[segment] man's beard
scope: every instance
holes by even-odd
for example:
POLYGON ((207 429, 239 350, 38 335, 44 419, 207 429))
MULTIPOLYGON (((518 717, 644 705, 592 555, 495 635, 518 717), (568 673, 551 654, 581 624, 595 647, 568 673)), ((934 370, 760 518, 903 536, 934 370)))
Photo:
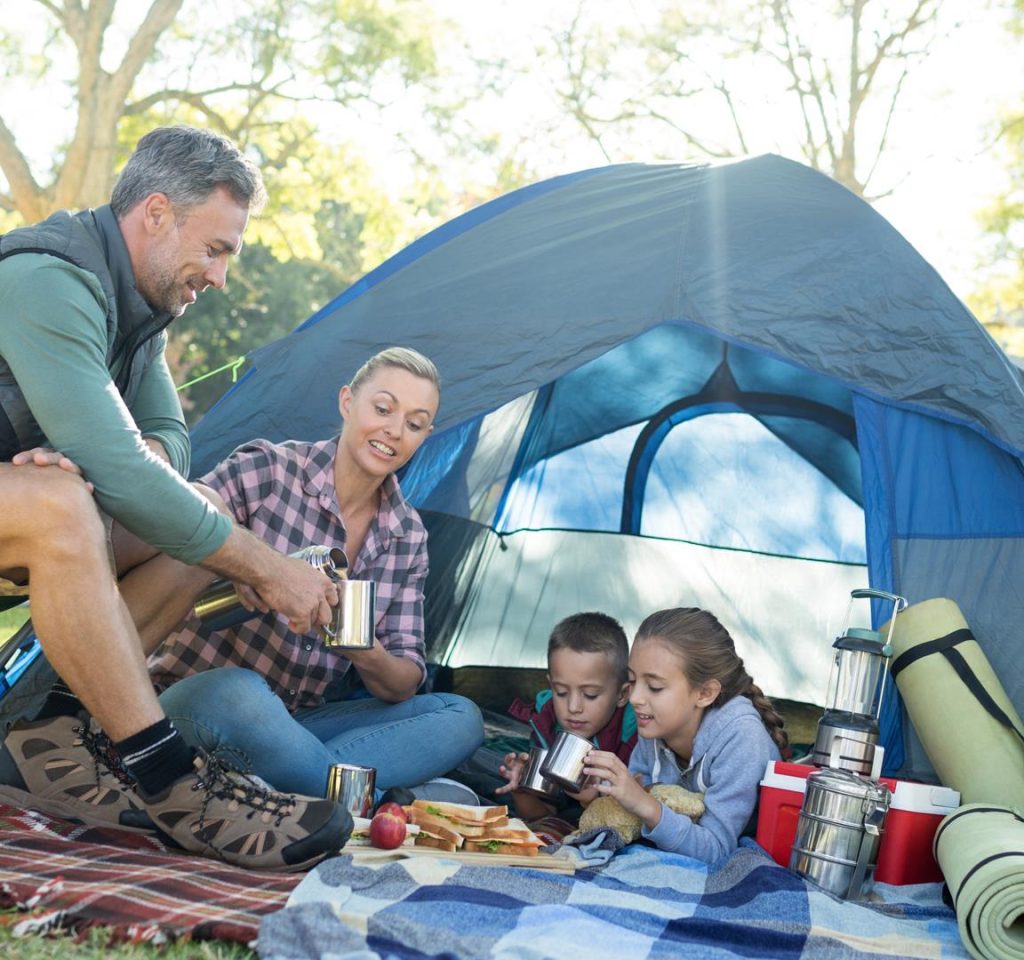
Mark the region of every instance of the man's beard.
POLYGON ((187 282, 178 278, 173 260, 161 251, 154 254, 148 265, 144 282, 137 282, 138 290, 156 312, 167 313, 174 317, 180 317, 189 303, 183 299, 183 291, 187 282))

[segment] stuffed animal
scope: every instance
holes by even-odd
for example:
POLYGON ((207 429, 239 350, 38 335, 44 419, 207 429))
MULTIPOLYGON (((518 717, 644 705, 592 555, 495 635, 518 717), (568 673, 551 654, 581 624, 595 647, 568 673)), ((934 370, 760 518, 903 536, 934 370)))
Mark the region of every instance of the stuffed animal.
POLYGON ((677 785, 663 784, 658 783, 651 786, 648 791, 653 796, 675 812, 690 817, 694 822, 698 821, 705 811, 703 794, 687 790, 677 785))
POLYGON ((581 816, 577 836, 595 828, 609 828, 617 832, 622 839, 624 845, 634 842, 640 836, 641 820, 631 813, 627 812, 615 798, 608 796, 598 796, 586 807, 581 816))
MULTIPOLYGON (((580 820, 577 836, 594 829, 603 827, 615 830, 622 839, 624 845, 633 842, 640 837, 641 823, 639 818, 625 810, 617 800, 608 796, 599 796, 584 810, 580 820)), ((648 788, 648 792, 671 809, 696 821, 701 817, 705 809, 702 794, 687 790, 677 785, 655 784, 648 788)))

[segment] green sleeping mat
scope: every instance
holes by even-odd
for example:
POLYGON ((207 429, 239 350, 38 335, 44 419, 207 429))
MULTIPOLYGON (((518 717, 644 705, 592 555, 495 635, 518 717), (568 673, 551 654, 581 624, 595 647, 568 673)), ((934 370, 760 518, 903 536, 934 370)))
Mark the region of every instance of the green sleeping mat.
POLYGON ((934 840, 934 851, 953 900, 962 941, 972 956, 981 960, 1021 960, 1024 956, 1024 813, 988 804, 968 804, 942 820, 934 840))
POLYGON ((913 605, 897 615, 892 637, 893 652, 890 668, 911 721, 923 747, 942 784, 960 791, 962 803, 987 803, 1024 810, 1024 726, 985 655, 973 637, 955 601, 939 597, 913 605))

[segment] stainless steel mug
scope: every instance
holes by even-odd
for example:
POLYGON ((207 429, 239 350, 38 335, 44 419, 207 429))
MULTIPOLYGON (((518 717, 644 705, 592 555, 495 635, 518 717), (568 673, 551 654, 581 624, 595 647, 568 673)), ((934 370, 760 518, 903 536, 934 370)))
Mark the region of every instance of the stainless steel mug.
POLYGON ((583 773, 585 757, 593 748, 591 741, 567 731, 561 731, 555 739, 541 764, 541 775, 572 793, 578 793, 590 779, 583 773))
POLYGON ((541 766, 546 759, 549 751, 536 745, 531 749, 528 763, 525 769, 518 789, 545 799, 551 799, 557 796, 560 791, 558 784, 547 778, 541 772, 541 766))
POLYGON ((370 649, 374 641, 376 583, 371 580, 343 580, 338 582, 339 604, 335 607, 332 623, 321 628, 321 635, 325 645, 337 649, 370 649))
POLYGON ((375 768, 345 764, 334 764, 329 768, 326 792, 327 798, 337 801, 354 817, 369 818, 374 805, 375 768))
MULTIPOLYGON (((200 596, 194 604, 196 614, 204 626, 212 630, 220 630, 259 616, 259 611, 249 611, 242 604, 231 581, 218 578, 200 596)), ((295 558, 304 560, 316 569, 320 570, 336 581, 341 582, 348 565, 346 554, 339 548, 312 544, 290 555, 295 558)))
POLYGON ((856 899, 870 890, 891 795, 887 786, 842 769, 819 769, 809 776, 790 859, 790 868, 837 896, 847 899, 856 899))

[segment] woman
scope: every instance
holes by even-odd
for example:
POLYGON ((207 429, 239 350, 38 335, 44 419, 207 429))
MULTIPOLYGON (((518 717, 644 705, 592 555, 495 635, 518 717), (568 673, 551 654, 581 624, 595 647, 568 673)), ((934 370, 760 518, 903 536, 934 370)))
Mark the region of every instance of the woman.
MULTIPOLYGON (((339 392, 339 408, 344 424, 339 437, 319 443, 254 441, 237 449, 201 481, 219 495, 234 518, 283 553, 314 544, 343 548, 349 560, 349 578, 376 581, 375 640, 372 649, 342 651, 323 645, 317 634, 298 635, 274 612, 220 631, 206 630, 194 615, 150 656, 150 671, 165 711, 186 738, 265 780, 280 791, 323 796, 330 765, 343 762, 376 767, 378 789, 418 784, 454 768, 481 744, 484 730, 479 710, 466 698, 445 694, 414 695, 424 679, 423 587, 427 572, 426 532, 416 511, 404 500, 395 475, 431 432, 439 401, 439 378, 432 362, 411 349, 390 348, 373 356, 339 392), (353 667, 368 696, 337 699, 353 667)), ((263 607, 255 594, 239 590, 250 606, 263 607)))

